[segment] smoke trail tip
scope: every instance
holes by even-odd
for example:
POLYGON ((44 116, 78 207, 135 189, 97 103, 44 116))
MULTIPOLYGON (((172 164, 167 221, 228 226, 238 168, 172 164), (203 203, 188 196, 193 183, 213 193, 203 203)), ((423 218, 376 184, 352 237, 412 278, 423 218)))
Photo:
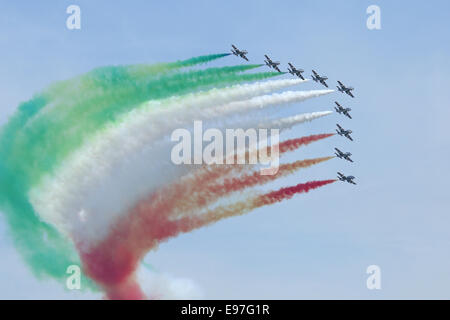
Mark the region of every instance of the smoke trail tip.
POLYGON ((322 90, 317 90, 318 93, 322 95, 329 94, 335 92, 335 90, 331 89, 326 89, 322 90))
POLYGON ((176 68, 187 67, 204 64, 226 56, 230 55, 230 53, 220 53, 218 54, 213 54, 198 56, 183 60, 177 61, 173 63, 172 63, 168 65, 176 68))
POLYGON ((295 194, 306 193, 310 191, 334 182, 337 181, 333 179, 327 180, 311 181, 304 183, 300 183, 296 185, 282 188, 262 195, 255 199, 255 207, 260 207, 264 205, 268 205, 292 198, 295 194))
POLYGON ((212 54, 203 56, 195 57, 198 58, 203 58, 216 59, 224 57, 231 55, 231 53, 228 53, 224 52, 226 53, 222 53, 212 54))
POLYGON ((333 114, 333 111, 328 110, 326 111, 320 111, 312 113, 315 114, 315 115, 321 117, 319 116, 324 116, 328 115, 333 114))
POLYGON ((246 70, 255 69, 260 67, 264 65, 260 64, 242 64, 244 65, 240 65, 240 67, 246 69, 246 70))
POLYGON ((329 179, 325 180, 318 180, 306 182, 302 182, 294 186, 282 188, 283 189, 290 189, 295 188, 297 192, 298 191, 307 192, 312 189, 316 189, 318 187, 325 186, 325 185, 333 183, 337 181, 337 179, 329 179), (303 188, 306 186, 308 188, 303 188))

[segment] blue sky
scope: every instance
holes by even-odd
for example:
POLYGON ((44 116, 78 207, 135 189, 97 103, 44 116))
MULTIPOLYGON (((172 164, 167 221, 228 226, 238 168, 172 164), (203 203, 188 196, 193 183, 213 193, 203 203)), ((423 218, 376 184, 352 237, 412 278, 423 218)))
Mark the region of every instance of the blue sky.
MULTIPOLYGON (((340 80, 355 87, 355 100, 337 93, 295 106, 296 110, 307 111, 331 109, 334 99, 352 108, 353 121, 334 115, 300 127, 290 136, 332 131, 337 122, 353 130, 355 141, 351 143, 340 137, 333 137, 304 149, 294 156, 303 157, 329 155, 335 146, 353 153, 354 165, 335 158, 272 186, 288 185, 311 179, 333 178, 337 170, 357 176, 358 186, 337 183, 273 206, 259 209, 246 216, 231 219, 169 241, 145 258, 157 268, 176 276, 193 279, 203 290, 206 298, 361 298, 365 299, 394 298, 450 298, 450 232, 450 200, 448 196, 450 141, 448 130, 450 99, 450 45, 448 38, 450 5, 448 1, 419 2, 395 1, 188 1, 0 1, 0 84, 2 91, 0 102, 0 124, 5 123, 18 104, 55 81, 66 79, 103 65, 171 61, 203 54, 228 51, 231 43, 248 50, 251 62, 261 62, 265 53, 281 61, 284 67, 290 61, 309 72, 312 68, 329 76, 331 85, 340 80), (366 289, 366 267, 372 264, 380 265, 382 275, 382 290, 366 289), (81 7, 81 30, 71 31, 66 28, 66 7, 74 3, 81 7), (368 30, 366 8, 374 3, 381 8, 381 30, 368 30)), ((7 225, 0 219, 0 270, 0 298, 80 298, 80 294, 64 291, 59 284, 35 279, 16 253, 7 235, 7 225)), ((228 57, 215 65, 241 63, 237 57, 228 57)), ((320 88, 315 83, 309 83, 301 89, 320 88)))

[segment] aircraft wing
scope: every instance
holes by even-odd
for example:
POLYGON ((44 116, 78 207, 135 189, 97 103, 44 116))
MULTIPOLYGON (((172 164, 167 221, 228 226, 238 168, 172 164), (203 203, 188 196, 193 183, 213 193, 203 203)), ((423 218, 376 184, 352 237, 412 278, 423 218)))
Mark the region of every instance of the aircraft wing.
POLYGON ((328 87, 327 83, 323 80, 322 79, 321 83, 328 88, 328 87))
POLYGON ((339 129, 342 130, 344 129, 338 124, 336 124, 339 129))
POLYGON ((273 68, 279 72, 281 73, 280 68, 279 70, 278 66, 274 65, 273 68))
POLYGON ((351 115, 348 113, 346 113, 346 116, 350 118, 351 119, 352 119, 351 115))
POLYGON ((314 70, 312 70, 313 74, 317 77, 318 75, 316 71, 314 70))
POLYGON ((352 137, 348 134, 345 136, 352 141, 353 141, 352 137))
POLYGON ((338 83, 341 87, 341 88, 345 86, 341 83, 343 82, 337 81, 338 83))
POLYGON ((243 54, 242 57, 244 59, 247 61, 249 61, 247 57, 243 54))
POLYGON ((306 80, 305 79, 301 73, 299 73, 298 75, 302 80, 306 80))
POLYGON ((348 91, 348 93, 353 99, 354 97, 354 95, 350 92, 352 91, 348 91))

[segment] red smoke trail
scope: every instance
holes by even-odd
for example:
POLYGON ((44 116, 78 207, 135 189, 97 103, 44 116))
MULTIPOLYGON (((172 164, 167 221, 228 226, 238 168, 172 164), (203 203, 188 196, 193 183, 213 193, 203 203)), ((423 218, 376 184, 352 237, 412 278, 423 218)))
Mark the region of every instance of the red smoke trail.
MULTIPOLYGON (((217 190, 217 195, 226 194, 238 190, 236 188, 227 192, 220 193, 220 188, 227 188, 228 185, 209 184, 215 182, 221 178, 232 175, 236 175, 245 171, 249 171, 255 166, 249 164, 245 165, 239 164, 234 165, 223 165, 205 166, 199 169, 195 174, 190 176, 187 180, 180 182, 178 187, 172 186, 169 189, 177 188, 180 192, 173 196, 171 201, 174 207, 178 207, 179 211, 192 209, 192 206, 186 206, 185 196, 188 195, 192 202, 194 202, 195 196, 199 194, 210 194, 210 197, 214 195, 214 190, 217 190)), ((333 133, 319 134, 292 139, 279 143, 279 154, 281 155, 287 152, 296 150, 302 146, 333 136, 333 133)), ((194 206, 205 206, 208 202, 208 198, 204 197, 200 197, 194 206)), ((283 165, 279 168, 286 173, 290 173, 288 165, 283 165)), ((249 151, 246 151, 245 159, 249 159, 249 151)), ((239 183, 239 178, 233 178, 234 182, 239 183)), ((280 169, 276 177, 281 177, 280 169)), ((237 163, 237 156, 235 153, 234 158, 237 163)), ((296 164, 302 166, 297 161, 296 164)), ((166 190, 164 193, 171 192, 166 190)), ((177 212, 172 213, 177 215, 177 212)), ((314 162, 316 160, 310 160, 314 162)), ((260 179, 264 179, 262 176, 260 179)), ((311 165, 316 163, 311 163, 311 165)))
POLYGON ((322 134, 312 135, 304 137, 293 139, 288 140, 283 142, 279 144, 279 150, 280 154, 282 154, 288 151, 292 151, 295 150, 301 146, 310 144, 310 143, 323 139, 330 137, 334 135, 333 133, 329 133, 327 134, 322 134))
POLYGON ((192 194, 187 199, 178 199, 177 210, 185 212, 203 206, 210 204, 215 200, 220 197, 226 196, 232 193, 257 185, 261 185, 280 178, 304 168, 332 159, 334 157, 324 157, 312 159, 300 160, 290 163, 280 165, 276 175, 261 175, 259 171, 258 171, 238 177, 233 177, 227 178, 221 183, 217 183, 204 188, 199 192, 192 194))
POLYGON ((225 218, 242 215, 247 213, 257 208, 279 202, 283 200, 292 198, 296 194, 309 192, 310 190, 318 188, 337 181, 333 179, 331 180, 313 181, 296 185, 291 187, 282 188, 276 191, 269 192, 265 194, 255 196, 247 201, 241 201, 234 204, 217 208, 197 217, 187 217, 185 222, 188 227, 183 228, 184 232, 190 231, 189 227, 195 226, 193 229, 202 227, 219 221, 225 218))
MULTIPOLYGON (((304 146, 317 141, 330 137, 334 135, 334 133, 329 133, 325 134, 319 134, 307 136, 304 137, 287 140, 278 144, 279 154, 281 155, 287 152, 295 150, 302 146, 304 146)), ((250 151, 245 151, 245 159, 249 159, 249 154, 257 152, 259 150, 254 150, 250 151)), ((236 153, 234 156, 234 163, 237 163, 237 159, 238 155, 236 153)), ((270 152, 270 147, 269 150, 270 152)))
POLYGON ((135 279, 135 272, 141 259, 148 251, 157 247, 160 242, 179 234, 189 232, 229 217, 242 215, 256 208, 267 205, 287 199, 298 193, 303 193, 336 181, 337 180, 325 180, 323 181, 313 181, 259 195, 251 199, 215 209, 198 216, 185 216, 172 221, 168 214, 170 207, 166 201, 152 195, 137 205, 128 215, 118 222, 108 238, 87 253, 81 253, 84 269, 88 276, 95 280, 106 292, 108 299, 144 299, 145 297, 135 279))
POLYGON ((292 198, 296 194, 309 192, 310 190, 318 188, 336 181, 335 179, 330 179, 332 180, 313 181, 301 184, 294 186, 282 188, 276 191, 270 192, 256 198, 254 202, 256 207, 272 204, 283 200, 292 198))
MULTIPOLYGON (((172 237, 181 232, 186 232, 221 219, 220 214, 214 215, 207 215, 203 218, 189 217, 182 217, 176 220, 170 220, 178 217, 170 214, 186 205, 186 201, 193 193, 200 193, 217 180, 228 175, 232 175, 254 167, 247 165, 218 165, 204 167, 195 174, 185 177, 180 182, 164 188, 153 194, 136 206, 126 218, 116 224, 117 228, 113 230, 108 238, 93 249, 87 252, 80 250, 82 259, 86 273, 104 288, 109 299, 134 299, 145 298, 134 277, 134 272, 144 254, 151 249, 156 247, 160 241, 172 237)), ((288 140, 279 144, 279 150, 280 154, 291 151, 315 141, 329 137, 334 134, 320 134, 301 138, 288 140)), ((227 210, 231 212, 249 212, 251 207, 245 206, 241 203, 227 209, 222 209, 222 214, 225 218, 227 210)), ((208 198, 200 198, 196 203, 199 209, 208 203, 208 198)), ((253 180, 250 176, 247 184, 251 185, 253 180)))

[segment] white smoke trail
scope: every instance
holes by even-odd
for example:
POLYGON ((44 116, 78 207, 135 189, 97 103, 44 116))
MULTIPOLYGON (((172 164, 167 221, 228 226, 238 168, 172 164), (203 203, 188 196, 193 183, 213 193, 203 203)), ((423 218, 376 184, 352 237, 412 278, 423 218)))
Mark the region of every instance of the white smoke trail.
MULTIPOLYGON (((318 111, 320 112, 305 113, 279 119, 274 119, 264 122, 258 122, 258 119, 254 119, 253 122, 248 123, 246 127, 255 127, 267 129, 279 129, 280 133, 302 123, 309 122, 333 113, 332 111, 318 111)), ((235 150, 230 154, 225 155, 226 158, 234 159, 234 156, 238 154, 244 154, 248 152, 253 156, 258 153, 258 149, 262 146, 269 146, 269 138, 264 141, 260 141, 255 145, 247 145, 242 148, 235 150)))
POLYGON ((261 109, 270 106, 300 102, 312 98, 317 97, 328 94, 334 92, 334 90, 312 90, 310 91, 288 91, 269 95, 259 96, 253 98, 246 101, 237 101, 224 106, 221 111, 218 107, 212 110, 206 110, 207 114, 210 112, 214 114, 217 113, 222 115, 229 113, 242 113, 247 112, 253 109, 261 109))
POLYGON ((333 113, 332 111, 319 111, 321 112, 316 112, 301 114, 279 119, 276 119, 266 122, 258 124, 260 128, 277 128, 283 131, 284 130, 290 129, 294 126, 303 123, 311 121, 333 113))

